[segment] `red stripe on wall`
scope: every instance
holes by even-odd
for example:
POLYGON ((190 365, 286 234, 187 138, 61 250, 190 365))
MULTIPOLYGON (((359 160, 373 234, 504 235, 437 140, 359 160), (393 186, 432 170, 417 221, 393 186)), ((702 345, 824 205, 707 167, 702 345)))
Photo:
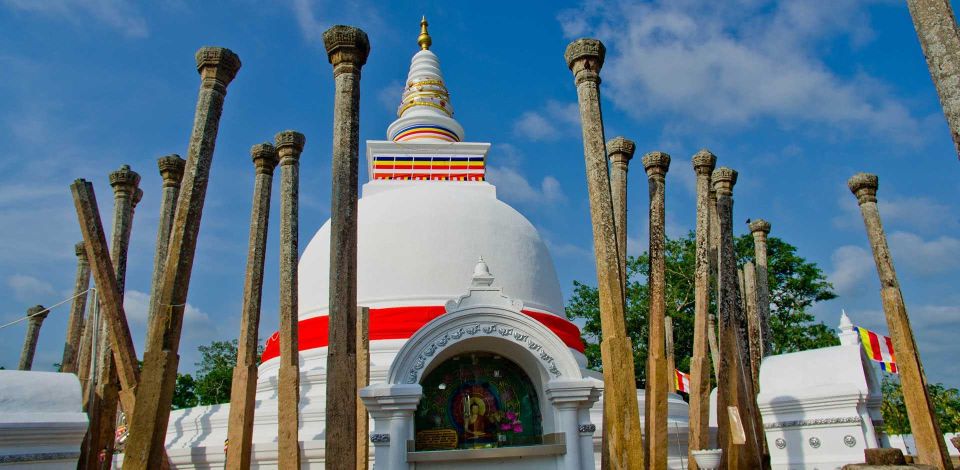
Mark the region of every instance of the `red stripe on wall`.
MULTIPOLYGON (((445 313, 445 306, 415 306, 409 307, 370 308, 369 317, 369 336, 371 340, 408 339, 427 323, 445 313)), ((535 319, 552 331, 569 347, 581 352, 586 350, 580 335, 579 328, 571 322, 556 315, 523 309, 522 313, 535 319)), ((299 351, 328 346, 329 318, 325 315, 298 321, 299 351)), ((279 345, 278 334, 274 333, 267 339, 261 359, 264 362, 279 356, 279 345)))

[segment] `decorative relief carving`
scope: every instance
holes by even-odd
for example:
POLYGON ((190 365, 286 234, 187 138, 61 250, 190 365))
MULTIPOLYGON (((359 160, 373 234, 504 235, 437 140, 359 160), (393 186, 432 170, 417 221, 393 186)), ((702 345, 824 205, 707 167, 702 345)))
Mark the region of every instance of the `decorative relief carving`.
POLYGON ((764 426, 765 429, 771 429, 806 426, 819 425, 848 424, 858 424, 862 423, 862 419, 858 416, 852 417, 821 418, 804 420, 795 420, 771 423, 766 423, 764 426))
POLYGON ((388 443, 391 441, 390 434, 386 433, 370 433, 370 441, 373 443, 388 443))
POLYGON ((779 449, 783 449, 786 447, 786 443, 785 439, 781 438, 777 438, 775 441, 775 446, 779 449))
POLYGON ((821 446, 821 442, 819 438, 815 437, 811 437, 808 441, 810 446, 815 449, 820 447, 821 446))
POLYGON ((594 433, 596 430, 596 425, 591 423, 592 424, 580 424, 578 427, 578 432, 581 433, 594 433))
POLYGON ((844 444, 849 447, 855 447, 857 443, 857 441, 855 437, 851 435, 845 435, 843 439, 844 444))

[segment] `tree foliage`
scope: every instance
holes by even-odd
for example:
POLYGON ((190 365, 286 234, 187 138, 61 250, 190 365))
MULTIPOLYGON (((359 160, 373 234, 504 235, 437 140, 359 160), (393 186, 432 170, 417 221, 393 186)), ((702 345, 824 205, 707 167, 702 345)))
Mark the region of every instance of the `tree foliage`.
MULTIPOLYGON (((238 344, 236 339, 231 341, 214 341, 207 345, 198 347, 201 357, 200 361, 196 363, 197 369, 195 378, 189 374, 178 374, 173 401, 173 408, 177 409, 203 405, 211 405, 229 402, 231 393, 233 370, 237 361, 237 354, 238 344)), ((258 359, 262 353, 262 346, 259 346, 257 355, 258 359)))
MULTIPOLYGON (((882 382, 883 401, 881 407, 884 425, 884 432, 888 435, 910 434, 911 430, 900 382, 887 375, 882 382)), ((928 384, 927 389, 934 407, 936 417, 942 433, 953 433, 960 432, 960 390, 953 388, 949 388, 939 384, 928 384)))
MULTIPOLYGON (((832 287, 820 267, 797 255, 795 247, 775 237, 769 237, 768 243, 769 286, 771 295, 771 311, 770 326, 772 333, 773 352, 776 354, 834 345, 840 343, 831 329, 822 323, 816 322, 809 309, 814 303, 835 298, 832 287)), ((665 241, 666 300, 667 314, 673 318, 676 367, 688 371, 693 345, 695 236, 692 231, 682 237, 665 241)), ((647 316, 649 308, 649 294, 646 283, 649 267, 649 255, 645 253, 636 257, 628 257, 628 278, 626 324, 634 349, 635 374, 640 385, 645 384, 645 359, 647 355, 647 316)), ((599 342, 601 335, 598 295, 596 287, 574 280, 574 292, 566 307, 566 313, 569 318, 586 320, 583 330, 589 367, 599 370, 601 365, 599 342)), ((735 238, 735 247, 739 263, 753 261, 754 251, 752 238, 749 234, 735 238)), ((711 312, 715 312, 715 287, 711 287, 711 312)))

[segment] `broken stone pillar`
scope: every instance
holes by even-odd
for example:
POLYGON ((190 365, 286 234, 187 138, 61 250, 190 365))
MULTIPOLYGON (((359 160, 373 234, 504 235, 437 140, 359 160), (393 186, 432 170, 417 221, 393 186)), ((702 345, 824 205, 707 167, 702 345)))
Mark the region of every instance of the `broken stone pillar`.
POLYGON ((250 469, 256 392, 258 335, 261 307, 263 278, 273 173, 279 159, 276 149, 269 142, 252 146, 251 154, 255 169, 255 174, 246 270, 245 274, 241 324, 238 341, 237 364, 233 371, 228 428, 228 442, 233 443, 226 457, 226 469, 250 469))
POLYGON ((339 25, 326 30, 323 37, 329 61, 332 65, 335 84, 332 169, 332 195, 331 218, 329 316, 329 341, 327 361, 326 416, 326 452, 339 458, 326 460, 326 469, 352 468, 357 460, 356 435, 357 384, 356 359, 357 259, 357 222, 360 88, 361 68, 365 63, 371 47, 366 33, 357 28, 339 25))
POLYGON ((761 453, 759 448, 758 431, 755 427, 756 402, 749 370, 749 351, 741 333, 745 330, 745 319, 742 311, 738 285, 737 266, 732 227, 733 205, 732 191, 737 179, 737 172, 722 166, 714 171, 712 177, 717 197, 717 211, 720 231, 719 248, 719 345, 721 349, 719 359, 717 410, 718 426, 718 443, 723 450, 726 469, 762 468, 761 453), (736 444, 739 426, 731 418, 731 411, 739 420, 746 443, 736 444))
MULTIPOLYGON (((709 448, 709 417, 711 376, 708 355, 709 332, 712 328, 712 323, 709 319, 711 266, 711 247, 710 218, 711 212, 709 203, 710 187, 710 177, 716 162, 716 157, 705 148, 694 155, 692 161, 696 176, 696 246, 694 292, 694 334, 690 373, 689 418, 689 442, 688 447, 690 451, 709 448)), ((692 453, 688 453, 688 469, 694 470, 698 468, 692 453)))
POLYGON ((72 302, 70 315, 68 320, 67 329, 60 371, 64 373, 77 373, 77 363, 81 337, 84 327, 84 315, 87 302, 90 278, 90 270, 84 245, 82 241, 74 246, 78 262, 75 280, 74 298, 72 302))
POLYGON ((586 173, 594 240, 602 334, 601 352, 604 375, 604 404, 603 434, 606 438, 601 451, 614 468, 644 468, 644 451, 636 392, 633 349, 625 328, 625 306, 616 229, 605 149, 599 90, 600 78, 599 73, 605 57, 605 48, 600 41, 593 39, 579 39, 569 44, 565 52, 565 59, 575 78, 583 136, 586 173))
MULTIPOLYGON (((358 307, 357 320, 357 385, 359 390, 369 385, 370 369, 369 330, 369 307, 358 307)), ((357 400, 357 458, 356 469, 369 469, 369 415, 367 409, 362 400, 357 400)))
POLYGON ((25 335, 24 344, 21 353, 18 369, 26 371, 31 370, 37 343, 42 323, 49 313, 42 305, 37 305, 27 309, 27 329, 25 335))
POLYGON ((635 152, 635 142, 619 136, 607 142, 607 150, 610 162, 610 181, 614 218, 617 235, 618 252, 620 257, 620 268, 623 281, 623 292, 626 293, 627 271, 626 263, 627 257, 627 181, 628 165, 635 152))
POLYGON ((153 324, 147 329, 154 335, 146 339, 141 387, 136 395, 141 406, 135 409, 125 450, 124 469, 154 469, 164 465, 164 444, 175 385, 179 358, 178 353, 195 250, 220 118, 228 86, 242 66, 239 57, 227 48, 203 47, 196 54, 197 69, 201 76, 201 83, 181 188, 174 217, 163 275, 159 290, 152 294, 156 299, 150 317, 153 324))
POLYGON ((299 426, 299 387, 300 380, 298 338, 298 281, 297 272, 298 250, 299 178, 299 159, 305 143, 304 135, 295 131, 284 131, 275 135, 275 146, 279 157, 280 175, 280 283, 279 296, 280 302, 279 315, 280 319, 279 338, 280 359, 278 397, 278 464, 280 468, 300 468, 300 460, 298 430, 299 426))
POLYGON ((932 465, 942 469, 948 469, 952 467, 927 388, 927 384, 889 249, 877 206, 878 176, 859 172, 848 180, 849 188, 857 198, 874 258, 881 286, 881 299, 896 357, 907 412, 916 445, 918 463, 932 465))
POLYGON ((650 306, 648 314, 648 345, 646 387, 645 398, 646 412, 644 416, 648 468, 666 468, 668 447, 667 438, 667 392, 670 386, 666 355, 664 350, 666 340, 664 328, 666 305, 665 250, 665 178, 670 162, 670 156, 662 152, 652 152, 645 155, 642 160, 648 178, 650 202, 649 217, 649 268, 648 285, 650 300, 650 306))
POLYGON ((907 4, 932 78, 938 93, 943 110, 959 157, 960 157, 960 36, 953 11, 949 0, 907 0, 907 4))
POLYGON ((757 295, 756 276, 754 264, 748 260, 744 265, 741 271, 743 276, 744 307, 746 312, 747 326, 747 342, 749 350, 751 379, 755 391, 759 388, 759 368, 762 357, 762 345, 760 328, 760 324, 758 316, 757 295))
POLYGON ((755 258, 756 262, 755 269, 757 309, 757 317, 759 321, 760 341, 762 348, 762 358, 773 354, 772 345, 772 334, 769 326, 771 301, 769 287, 768 255, 767 238, 772 225, 764 219, 756 219, 749 223, 749 227, 754 239, 755 258))
POLYGON ((156 310, 157 293, 161 282, 168 249, 170 233, 186 161, 176 154, 172 154, 159 158, 157 161, 160 174, 162 178, 161 202, 153 269, 151 280, 151 294, 148 312, 147 333, 148 338, 156 335, 149 330, 154 324, 151 316, 156 310))

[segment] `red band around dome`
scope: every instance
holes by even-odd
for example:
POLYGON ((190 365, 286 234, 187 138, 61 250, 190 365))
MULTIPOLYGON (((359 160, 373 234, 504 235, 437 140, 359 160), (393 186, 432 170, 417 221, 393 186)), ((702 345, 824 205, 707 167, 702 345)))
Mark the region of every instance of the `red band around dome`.
MULTIPOLYGON (((377 340, 408 339, 427 323, 445 313, 445 306, 409 306, 405 307, 371 308, 369 312, 369 339, 373 341, 377 340)), ((554 333, 569 347, 583 353, 585 349, 578 326, 557 315, 529 310, 524 310, 521 312, 540 322, 554 333)), ((328 316, 324 315, 299 321, 298 325, 299 351, 328 346, 328 316)), ((267 339, 261 359, 263 363, 279 355, 279 334, 275 333, 267 339)))

